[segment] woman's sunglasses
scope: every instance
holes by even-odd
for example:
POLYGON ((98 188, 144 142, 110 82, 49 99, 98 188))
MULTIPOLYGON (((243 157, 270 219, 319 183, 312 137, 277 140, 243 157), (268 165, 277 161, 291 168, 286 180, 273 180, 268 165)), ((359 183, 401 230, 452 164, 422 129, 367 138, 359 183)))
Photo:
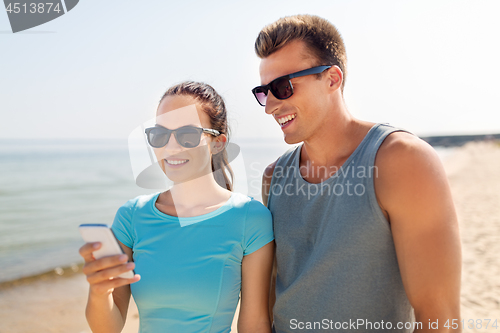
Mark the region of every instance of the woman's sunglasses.
POLYGON ((269 89, 276 98, 281 100, 289 98, 293 95, 293 87, 290 79, 303 76, 322 73, 325 70, 331 67, 325 65, 311 68, 290 74, 283 76, 277 78, 266 85, 258 86, 251 90, 260 105, 265 107, 268 95, 269 89))
POLYGON ((216 137, 221 134, 218 130, 202 128, 191 126, 184 126, 173 130, 163 127, 159 125, 155 125, 157 126, 145 129, 146 134, 148 142, 152 147, 156 148, 160 148, 165 146, 168 142, 172 133, 174 133, 175 138, 178 143, 183 147, 188 148, 193 148, 198 146, 200 142, 202 133, 207 133, 216 137))

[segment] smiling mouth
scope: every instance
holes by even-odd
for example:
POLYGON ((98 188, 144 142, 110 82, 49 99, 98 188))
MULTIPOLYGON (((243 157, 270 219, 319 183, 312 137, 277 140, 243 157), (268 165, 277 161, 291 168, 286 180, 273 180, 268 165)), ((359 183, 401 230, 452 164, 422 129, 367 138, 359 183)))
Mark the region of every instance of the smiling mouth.
POLYGON ((188 159, 182 160, 171 160, 165 159, 166 164, 170 166, 177 166, 185 164, 189 161, 188 159))
POLYGON ((289 115, 282 117, 275 118, 281 127, 285 126, 286 125, 293 120, 296 116, 296 114, 292 114, 294 115, 289 115))

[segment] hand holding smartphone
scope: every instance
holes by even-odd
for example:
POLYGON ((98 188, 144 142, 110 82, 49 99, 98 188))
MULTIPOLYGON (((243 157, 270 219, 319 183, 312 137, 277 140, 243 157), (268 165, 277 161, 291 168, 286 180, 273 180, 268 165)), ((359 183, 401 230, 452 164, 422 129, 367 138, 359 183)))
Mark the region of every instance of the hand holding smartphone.
MULTIPOLYGON (((79 231, 82 236, 83 240, 88 243, 99 242, 101 243, 101 248, 93 252, 93 254, 96 260, 105 257, 115 255, 124 254, 124 253, 117 240, 114 234, 108 225, 104 224, 81 224, 79 227, 79 231)), ((117 277, 126 278, 133 278, 135 274, 133 270, 121 274, 117 277)))

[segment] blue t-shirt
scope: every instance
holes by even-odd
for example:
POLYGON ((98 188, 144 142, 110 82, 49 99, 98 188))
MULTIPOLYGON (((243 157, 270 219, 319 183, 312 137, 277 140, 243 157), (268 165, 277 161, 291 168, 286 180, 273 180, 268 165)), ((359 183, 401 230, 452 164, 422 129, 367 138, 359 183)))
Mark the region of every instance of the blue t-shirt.
POLYGON ((135 272, 141 275, 141 280, 131 285, 131 291, 140 313, 140 333, 183 332, 229 332, 241 289, 241 265, 243 257, 257 250, 274 239, 271 214, 267 208, 259 202, 239 193, 233 193, 228 201, 214 212, 194 217, 180 218, 167 215, 159 211, 154 205, 160 193, 149 195, 143 195, 129 201, 118 210, 113 223, 112 229, 118 239, 125 245, 133 250, 133 257, 136 265, 135 272))

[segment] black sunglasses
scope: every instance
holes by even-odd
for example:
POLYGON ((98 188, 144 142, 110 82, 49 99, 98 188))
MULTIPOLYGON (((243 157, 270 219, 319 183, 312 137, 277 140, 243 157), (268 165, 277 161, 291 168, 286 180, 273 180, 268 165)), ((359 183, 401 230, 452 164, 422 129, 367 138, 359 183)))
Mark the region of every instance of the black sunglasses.
POLYGON ((175 138, 178 143, 183 147, 188 148, 193 148, 198 146, 200 142, 202 133, 207 133, 216 137, 221 134, 218 130, 202 128, 191 126, 184 126, 173 130, 163 127, 159 125, 155 125, 157 126, 145 129, 146 134, 148 142, 152 147, 156 148, 160 148, 165 146, 168 142, 172 133, 174 133, 175 138))
POLYGON ((303 76, 321 73, 332 66, 328 66, 324 65, 311 68, 290 74, 276 78, 268 84, 256 87, 251 90, 260 105, 265 107, 268 95, 269 89, 276 98, 281 100, 289 98, 293 95, 293 87, 290 79, 303 76))

